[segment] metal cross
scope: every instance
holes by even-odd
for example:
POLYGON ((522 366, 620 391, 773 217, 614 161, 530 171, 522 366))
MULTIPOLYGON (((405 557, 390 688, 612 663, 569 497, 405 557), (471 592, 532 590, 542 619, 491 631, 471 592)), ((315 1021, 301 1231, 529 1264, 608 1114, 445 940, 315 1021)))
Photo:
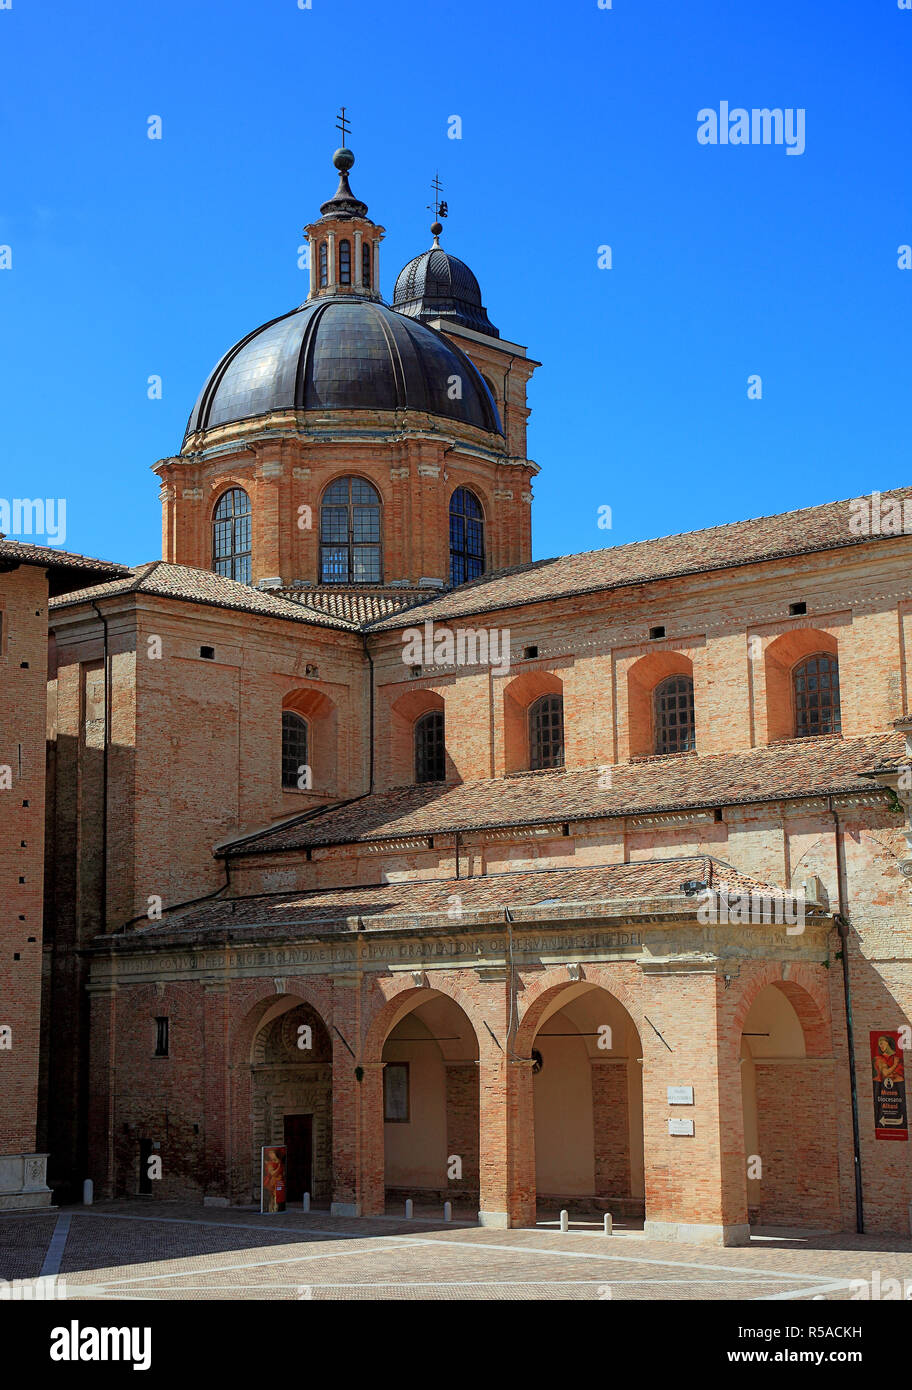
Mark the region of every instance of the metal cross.
POLYGON ((340 130, 342 134, 342 145, 346 147, 347 139, 347 135, 351 124, 346 117, 346 107, 342 105, 339 115, 336 128, 340 130))
MULTIPOLYGON (((435 219, 447 216, 447 203, 439 198, 442 191, 442 185, 439 179, 439 174, 435 172, 435 178, 432 182, 431 186, 435 194, 435 200, 433 208, 435 219)), ((428 205, 429 210, 432 205, 428 205)))

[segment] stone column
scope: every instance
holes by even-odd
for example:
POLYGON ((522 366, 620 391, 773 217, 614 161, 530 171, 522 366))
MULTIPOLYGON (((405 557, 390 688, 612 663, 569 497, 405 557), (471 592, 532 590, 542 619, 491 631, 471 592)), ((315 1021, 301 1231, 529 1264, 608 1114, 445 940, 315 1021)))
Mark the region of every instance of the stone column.
POLYGON ((336 271, 336 241, 334 232, 329 232, 327 238, 328 269, 327 286, 328 291, 335 288, 337 282, 336 271))
POLYGON ((354 235, 353 249, 354 263, 352 269, 352 280, 353 288, 358 289, 362 288, 362 234, 360 230, 355 230, 354 235))

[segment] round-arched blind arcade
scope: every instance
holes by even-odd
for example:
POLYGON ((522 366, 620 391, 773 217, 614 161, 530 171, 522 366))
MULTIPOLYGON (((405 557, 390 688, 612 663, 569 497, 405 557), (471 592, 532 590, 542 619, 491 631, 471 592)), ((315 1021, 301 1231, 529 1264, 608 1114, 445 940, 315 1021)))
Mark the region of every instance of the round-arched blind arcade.
POLYGON ((326 490, 322 499, 320 529, 320 583, 369 584, 380 583, 382 579, 381 508, 380 495, 371 484, 359 477, 337 478, 326 490))
POLYGON ((249 585, 252 579, 251 518, 250 498, 242 488, 233 488, 222 494, 217 503, 213 515, 213 568, 216 573, 249 585))
POLYGON ((450 581, 453 586, 481 576, 485 570, 484 516, 480 501, 468 488, 460 487, 454 491, 450 502, 449 525, 450 549, 450 581))

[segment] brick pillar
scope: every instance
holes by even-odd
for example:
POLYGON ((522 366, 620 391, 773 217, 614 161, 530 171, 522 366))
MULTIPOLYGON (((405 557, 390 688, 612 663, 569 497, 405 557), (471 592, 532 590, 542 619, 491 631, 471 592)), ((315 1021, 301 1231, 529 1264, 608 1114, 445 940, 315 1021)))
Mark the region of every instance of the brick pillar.
POLYGON ((333 1049, 332 1091, 333 1179, 331 1210, 333 1214, 355 1216, 362 1214, 363 1195, 359 1190, 362 1150, 362 1132, 364 1120, 364 1092, 371 1069, 364 1066, 364 1076, 360 1083, 355 1076, 356 1061, 354 1055, 360 1052, 358 1032, 358 992, 360 983, 356 976, 339 976, 333 980, 332 1022, 329 1028, 333 1049))
POLYGON ((448 1180, 455 1194, 462 1192, 468 1196, 479 1188, 479 1078, 477 1061, 462 1061, 445 1062, 446 1086, 447 1158, 458 1156, 462 1164, 461 1177, 448 1180))
POLYGON ((627 1068, 627 1059, 590 1057, 593 1114, 595 1194, 600 1197, 629 1197, 631 1184, 627 1068))
POLYGON ((508 1117, 509 1121, 509 1179, 508 1202, 509 1225, 513 1227, 534 1225, 537 1212, 537 1200, 534 1127, 533 1076, 533 1060, 516 1058, 511 1060, 509 1067, 508 1117))
POLYGON ((251 501, 254 508, 253 525, 253 563, 252 578, 255 585, 260 579, 279 577, 290 580, 289 574, 282 575, 281 553, 281 528, 284 522, 291 529, 294 525, 293 519, 281 517, 281 486, 284 469, 281 461, 277 459, 264 459, 259 463, 255 496, 251 501))
POLYGON ((729 1045, 720 1022, 720 1005, 725 989, 724 977, 713 969, 679 967, 673 970, 646 967, 644 1012, 653 1023, 642 1034, 644 1081, 645 1234, 654 1238, 727 1245, 746 1244, 749 1238, 741 1085, 738 1049, 729 1045), (693 1087, 693 1105, 668 1104, 669 1086, 693 1087), (693 1135, 670 1134, 669 1121, 693 1122, 693 1135))
POLYGON ((230 1151, 229 1133, 229 1091, 230 1081, 228 1045, 230 995, 228 981, 208 982, 204 988, 203 1008, 204 1064, 204 1156, 201 1183, 205 1195, 229 1196, 228 1156, 230 1151))
POLYGON ((116 1195, 116 1177, 114 1144, 116 1007, 117 985, 110 984, 90 987, 89 1079, 88 1084, 88 1172, 81 1176, 93 1179, 96 1199, 110 1199, 116 1195))
POLYGON ((357 1214, 368 1216, 385 1214, 385 1160, 384 1141, 383 1062, 362 1062, 363 1078, 359 1086, 360 1145, 360 1177, 357 1214))

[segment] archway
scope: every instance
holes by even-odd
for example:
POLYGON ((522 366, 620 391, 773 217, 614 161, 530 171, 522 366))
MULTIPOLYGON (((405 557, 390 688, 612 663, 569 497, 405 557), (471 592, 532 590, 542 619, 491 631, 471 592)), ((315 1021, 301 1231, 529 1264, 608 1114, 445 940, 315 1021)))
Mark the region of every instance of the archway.
POLYGON ((296 997, 281 996, 264 1015, 253 1038, 250 1053, 252 1139, 252 1172, 258 1180, 261 1145, 282 1144, 287 1147, 287 1201, 298 1202, 306 1191, 316 1205, 329 1205, 332 1194, 332 1045, 326 1026, 315 1008, 296 997))
POLYGON ((384 1179, 387 1203, 400 1210, 405 1199, 438 1207, 445 1201, 476 1212, 479 1204, 479 1081, 477 1036, 468 1017, 455 1000, 435 990, 410 991, 388 1031, 382 1050, 383 1084, 384 1179))
POLYGON ((598 985, 580 981, 554 990, 536 1021, 534 1036, 524 1042, 532 1058, 535 1164, 538 1220, 554 1219, 563 1206, 577 1214, 595 1214, 610 1210, 613 1215, 635 1219, 643 1216, 645 1191, 643 1137, 642 1049, 636 1024, 619 1000, 598 985))
POLYGON ((775 981, 760 989, 744 1019, 741 1037, 741 1071, 748 1214, 751 1225, 838 1229, 840 1221, 836 1076, 827 1021, 810 992, 790 981, 775 981))

